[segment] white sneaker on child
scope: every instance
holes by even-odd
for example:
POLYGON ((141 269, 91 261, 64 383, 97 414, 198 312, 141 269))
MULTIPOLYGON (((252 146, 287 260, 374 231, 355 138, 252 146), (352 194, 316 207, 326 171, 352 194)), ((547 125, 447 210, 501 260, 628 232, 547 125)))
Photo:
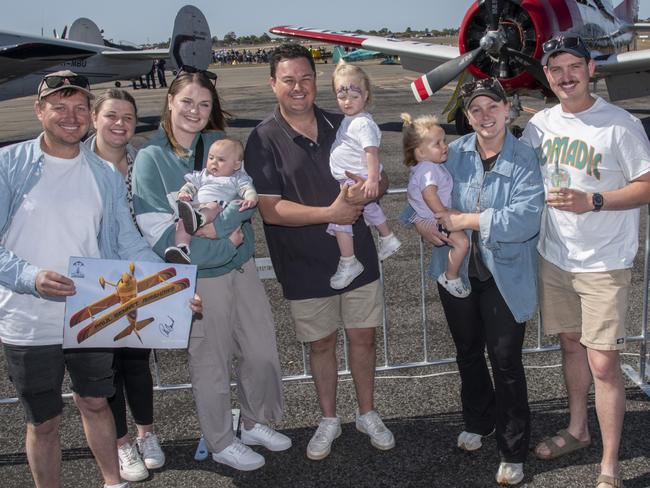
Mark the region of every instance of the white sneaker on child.
POLYGON ((400 240, 392 232, 390 235, 383 237, 379 235, 378 257, 381 262, 386 259, 396 252, 400 248, 402 244, 400 240))
POLYGON ((179 217, 182 221, 186 232, 192 235, 204 224, 204 217, 200 212, 194 209, 190 203, 182 200, 178 200, 177 204, 179 217))
POLYGON ((347 258, 341 257, 339 261, 336 273, 331 277, 330 282, 331 288, 339 290, 345 288, 358 276, 363 272, 364 267, 354 256, 351 258, 347 258))
POLYGON ((458 298, 466 298, 471 293, 471 289, 466 287, 460 278, 457 278, 452 280, 448 280, 444 271, 437 279, 438 283, 447 291, 452 295, 458 298))

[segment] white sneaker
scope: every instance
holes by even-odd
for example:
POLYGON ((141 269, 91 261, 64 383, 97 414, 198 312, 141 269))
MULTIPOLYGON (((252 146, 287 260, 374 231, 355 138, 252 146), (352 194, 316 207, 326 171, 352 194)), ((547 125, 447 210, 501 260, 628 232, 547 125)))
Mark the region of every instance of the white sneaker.
POLYGON ((495 477, 498 484, 503 485, 515 485, 519 483, 523 480, 524 476, 523 469, 523 463, 513 463, 501 462, 495 477))
POLYGON ((231 444, 218 453, 213 453, 212 457, 214 461, 221 463, 242 471, 251 471, 262 467, 265 463, 264 457, 254 451, 239 440, 236 436, 231 444))
POLYGON ((356 418, 356 426, 357 430, 370 436, 371 444, 376 448, 382 450, 387 450, 392 449, 395 445, 395 440, 392 433, 384 424, 377 412, 372 410, 361 416, 357 409, 356 418))
POLYGON ((121 478, 128 481, 141 481, 147 478, 149 475, 148 471, 139 454, 136 446, 127 442, 118 448, 119 468, 121 478))
POLYGON ((321 420, 315 433, 308 444, 306 454, 309 459, 314 460, 321 460, 327 457, 331 450, 332 442, 341 435, 341 422, 339 417, 323 417, 321 420))
POLYGON ((129 486, 128 482, 122 482, 122 483, 111 485, 104 484, 104 488, 129 488, 129 486))
POLYGON ((347 258, 341 258, 339 261, 336 273, 331 277, 330 282, 331 288, 339 290, 339 289, 343 289, 350 285, 353 280, 363 272, 364 267, 354 256, 350 261, 343 261, 347 258))
POLYGON ((469 452, 479 450, 482 446, 482 435, 465 431, 464 431, 459 434, 457 441, 457 444, 459 448, 469 452))
POLYGON ((165 463, 165 455, 161 448, 156 434, 149 432, 147 432, 143 438, 137 438, 136 442, 143 461, 148 469, 156 469, 162 467, 165 463))
POLYGON ((272 451, 283 451, 290 448, 292 444, 291 439, 282 433, 278 432, 266 425, 262 424, 256 423, 251 430, 247 430, 242 424, 241 433, 241 441, 247 445, 261 445, 272 451))
POLYGON ((471 293, 471 289, 466 287, 462 282, 461 278, 457 278, 452 280, 447 279, 445 272, 444 272, 438 277, 437 282, 447 291, 452 295, 458 298, 466 298, 471 293))
POLYGON ((402 244, 400 240, 392 232, 389 236, 383 237, 379 236, 379 242, 378 257, 381 262, 393 254, 400 248, 402 244))

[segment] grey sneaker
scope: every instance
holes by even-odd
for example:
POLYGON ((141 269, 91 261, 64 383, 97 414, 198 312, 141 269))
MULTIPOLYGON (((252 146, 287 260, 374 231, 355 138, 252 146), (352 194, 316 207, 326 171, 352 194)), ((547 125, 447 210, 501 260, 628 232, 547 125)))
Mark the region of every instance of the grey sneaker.
POLYGON ((321 420, 315 433, 308 444, 306 454, 309 459, 314 460, 321 460, 325 458, 329 455, 333 441, 341 435, 341 422, 339 417, 323 417, 321 420))
POLYGON ((148 471, 139 454, 136 446, 127 442, 118 448, 119 468, 121 478, 128 481, 141 481, 147 478, 149 475, 148 471))
POLYGON ((148 469, 156 469, 162 467, 165 463, 165 455, 161 448, 156 434, 148 431, 143 438, 137 438, 136 442, 143 461, 148 469))
POLYGON ((395 445, 395 440, 392 433, 384 424, 377 412, 372 410, 361 416, 357 409, 356 420, 356 426, 357 430, 370 436, 371 444, 376 448, 382 450, 387 450, 392 449, 395 445))
POLYGON ((339 289, 343 289, 350 285, 354 279, 362 273, 365 267, 355 258, 351 261, 347 262, 340 258, 338 265, 337 270, 330 280, 330 284, 331 288, 339 290, 339 289))

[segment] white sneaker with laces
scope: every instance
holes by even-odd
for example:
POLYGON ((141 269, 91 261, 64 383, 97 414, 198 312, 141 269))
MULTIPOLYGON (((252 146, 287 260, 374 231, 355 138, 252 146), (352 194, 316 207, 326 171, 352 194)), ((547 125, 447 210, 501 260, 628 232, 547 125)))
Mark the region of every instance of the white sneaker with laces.
POLYGON ((318 428, 308 444, 306 454, 309 459, 314 460, 321 460, 327 457, 331 450, 332 442, 341 435, 341 422, 339 417, 323 417, 319 423, 318 428))
POLYGON ((149 475, 148 471, 139 454, 136 446, 127 442, 121 446, 118 447, 119 469, 121 478, 128 481, 141 481, 147 478, 149 475))
POLYGON ((128 482, 120 482, 122 483, 110 485, 104 484, 104 488, 129 488, 129 486, 128 482))
POLYGON ((254 451, 249 447, 242 443, 236 436, 232 443, 221 451, 212 455, 213 460, 220 463, 225 464, 233 468, 243 471, 251 471, 262 467, 265 463, 264 457, 254 451))
POLYGON ((450 294, 458 298, 466 298, 471 293, 471 289, 467 288, 462 281, 460 277, 452 280, 448 280, 444 271, 437 279, 438 283, 444 287, 450 294))
POLYGON ((379 415, 376 411, 372 410, 362 415, 360 415, 357 409, 356 418, 356 426, 357 430, 370 436, 371 444, 376 448, 382 450, 387 450, 392 449, 395 445, 395 440, 392 433, 384 424, 379 415))
POLYGON ((353 280, 363 272, 364 267, 354 256, 350 259, 341 257, 338 264, 337 270, 330 280, 330 284, 331 288, 339 290, 339 289, 343 289, 350 285, 353 280))
POLYGON ((379 242, 378 257, 381 262, 386 259, 396 252, 400 248, 402 244, 400 240, 392 233, 385 237, 379 237, 379 242))
POLYGON ((165 455, 161 448, 156 434, 148 431, 143 438, 137 438, 137 445, 143 461, 148 469, 156 469, 162 467, 165 463, 165 455))
POLYGON ((292 444, 291 439, 282 433, 278 432, 266 425, 262 424, 256 423, 251 430, 247 430, 244 425, 242 425, 241 432, 241 441, 247 445, 261 445, 272 451, 283 451, 290 448, 292 444))
POLYGON ((498 484, 503 485, 515 485, 519 483, 523 480, 524 476, 523 469, 523 463, 513 463, 501 462, 495 477, 498 484))

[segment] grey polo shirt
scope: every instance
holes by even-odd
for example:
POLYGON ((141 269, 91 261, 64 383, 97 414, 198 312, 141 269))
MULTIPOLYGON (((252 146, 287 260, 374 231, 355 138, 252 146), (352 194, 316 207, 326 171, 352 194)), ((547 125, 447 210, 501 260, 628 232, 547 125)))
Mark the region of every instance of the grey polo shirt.
MULTIPOLYGON (((339 194, 339 185, 330 173, 329 154, 343 115, 328 113, 314 106, 318 127, 318 141, 314 142, 295 131, 286 121, 277 106, 275 111, 259 124, 249 136, 245 152, 245 169, 251 177, 260 196, 279 196, 283 199, 311 206, 329 206, 339 194)), ((379 278, 378 262, 375 246, 369 228, 361 217, 353 226, 355 255, 364 266, 364 272, 344 290, 335 290, 330 287, 329 280, 336 270, 340 254, 335 237, 326 233, 327 224, 292 227, 265 224, 264 229, 275 272, 287 299, 294 300, 332 296, 367 284, 379 278)))

